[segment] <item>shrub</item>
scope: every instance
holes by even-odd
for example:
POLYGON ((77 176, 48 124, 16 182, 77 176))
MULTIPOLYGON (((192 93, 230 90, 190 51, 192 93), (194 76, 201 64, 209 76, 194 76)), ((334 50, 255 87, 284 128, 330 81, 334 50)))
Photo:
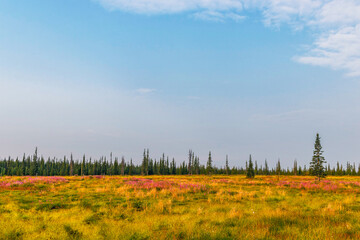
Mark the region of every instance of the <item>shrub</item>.
POLYGON ((9 232, 5 234, 4 238, 2 238, 0 239, 13 240, 23 239, 22 235, 24 234, 19 230, 15 229, 13 230, 12 230, 9 232))
POLYGON ((136 211, 141 211, 145 209, 145 205, 144 202, 138 199, 136 200, 132 203, 132 207, 136 209, 136 211))
POLYGON ((101 217, 97 214, 94 214, 90 216, 86 218, 85 217, 84 223, 89 224, 93 224, 97 223, 100 219, 101 221, 101 217))
POLYGON ((77 230, 73 229, 70 225, 64 225, 64 229, 67 234, 69 238, 74 240, 81 239, 82 235, 82 233, 77 230))
POLYGON ((39 205, 38 205, 36 209, 36 210, 49 211, 57 209, 64 209, 69 208, 69 205, 68 204, 58 203, 44 203, 39 205))

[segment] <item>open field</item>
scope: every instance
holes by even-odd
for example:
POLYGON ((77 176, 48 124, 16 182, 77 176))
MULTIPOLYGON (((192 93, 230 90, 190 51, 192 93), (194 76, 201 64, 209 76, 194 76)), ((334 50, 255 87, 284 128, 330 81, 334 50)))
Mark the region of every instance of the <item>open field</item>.
POLYGON ((0 177, 0 225, 1 239, 280 239, 360 239, 360 177, 329 177, 319 184, 314 182, 314 177, 293 177, 259 176, 251 180, 241 176, 155 176, 149 177, 92 176, 88 177, 0 177))

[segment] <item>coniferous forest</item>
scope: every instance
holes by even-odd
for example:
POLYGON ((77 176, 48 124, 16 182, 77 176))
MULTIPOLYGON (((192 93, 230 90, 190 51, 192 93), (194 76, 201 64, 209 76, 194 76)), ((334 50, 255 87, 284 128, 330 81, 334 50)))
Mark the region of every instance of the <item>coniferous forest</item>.
MULTIPOLYGON (((267 160, 262 162, 250 159, 239 162, 239 166, 228 166, 228 155, 224 160, 224 166, 214 166, 211 151, 206 162, 202 163, 192 150, 189 150, 188 159, 179 163, 173 158, 171 159, 163 154, 158 160, 150 157, 148 148, 144 150, 143 157, 141 164, 134 164, 132 159, 127 160, 123 157, 119 158, 113 156, 111 152, 108 157, 104 156, 97 159, 88 158, 84 155, 82 159, 74 159, 72 155, 61 158, 46 158, 38 153, 37 147, 33 155, 23 155, 22 159, 9 157, 0 160, 0 176, 72 176, 95 175, 189 175, 208 174, 245 175, 250 172, 256 175, 313 175, 312 170, 305 165, 301 168, 295 159, 292 167, 282 168, 280 158, 274 167, 269 167, 267 160), (241 167, 241 162, 245 163, 245 167, 241 167)), ((360 166, 349 162, 344 166, 338 162, 335 166, 327 165, 323 166, 325 175, 336 176, 341 176, 345 175, 354 176, 360 176, 360 166)))

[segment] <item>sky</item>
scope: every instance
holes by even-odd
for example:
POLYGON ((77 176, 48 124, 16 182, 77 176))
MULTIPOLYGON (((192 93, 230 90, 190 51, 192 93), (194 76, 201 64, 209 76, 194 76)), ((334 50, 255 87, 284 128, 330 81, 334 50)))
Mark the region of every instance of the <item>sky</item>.
POLYGON ((321 135, 325 159, 329 164, 352 162, 360 163, 360 103, 360 2, 355 0, 151 0, 78 0, 48 1, 44 0, 1 0, 0 8, 0 157, 15 156, 32 153, 37 146, 41 155, 61 157, 71 153, 78 158, 85 154, 94 158, 112 153, 140 164, 143 148, 149 148, 151 157, 158 159, 164 153, 179 162, 186 160, 189 148, 193 150, 204 165, 211 150, 215 166, 222 166, 228 153, 230 166, 244 166, 250 155, 261 165, 266 158, 271 167, 279 159, 284 167, 291 166, 296 158, 301 166, 310 162, 316 133, 321 135))

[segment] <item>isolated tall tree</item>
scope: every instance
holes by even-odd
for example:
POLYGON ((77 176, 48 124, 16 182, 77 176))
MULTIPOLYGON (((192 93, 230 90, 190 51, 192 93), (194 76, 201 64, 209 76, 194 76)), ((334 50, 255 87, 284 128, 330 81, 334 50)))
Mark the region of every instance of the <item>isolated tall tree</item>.
POLYGON ((326 177, 326 170, 324 166, 325 162, 326 163, 325 159, 322 155, 323 153, 319 134, 317 133, 315 142, 314 147, 313 155, 312 160, 310 164, 311 173, 312 175, 317 177, 319 181, 323 178, 326 177))
POLYGON ((253 164, 251 155, 250 154, 248 166, 246 174, 247 178, 254 178, 255 176, 255 172, 253 164))

